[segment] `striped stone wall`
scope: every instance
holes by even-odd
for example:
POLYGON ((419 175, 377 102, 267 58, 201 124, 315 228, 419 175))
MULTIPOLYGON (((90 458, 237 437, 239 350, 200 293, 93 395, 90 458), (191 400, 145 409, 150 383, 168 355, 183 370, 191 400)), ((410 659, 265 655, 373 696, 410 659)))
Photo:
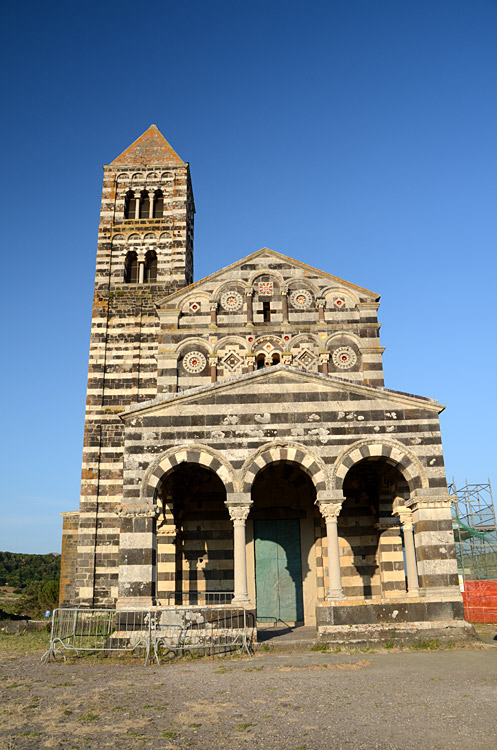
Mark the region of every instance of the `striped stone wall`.
MULTIPOLYGON (((122 531, 132 521, 120 519, 116 514, 122 504, 122 480, 124 427, 119 415, 128 405, 155 398, 157 390, 157 353, 160 329, 156 306, 158 300, 191 282, 193 271, 193 224, 194 206, 188 166, 176 156, 171 163, 141 164, 142 151, 134 149, 104 168, 104 178, 96 264, 96 276, 92 318, 82 470, 77 560, 70 577, 75 579, 78 600, 87 604, 112 605, 118 596, 118 582, 123 579, 124 570, 119 571, 119 549, 126 549, 132 531, 122 531), (164 209, 162 218, 126 219, 124 213, 124 196, 132 188, 137 194, 144 189, 151 191, 161 188, 164 198, 164 209), (124 273, 127 252, 134 251, 140 264, 151 249, 157 256, 157 279, 152 283, 126 283, 124 273)), ((126 587, 130 597, 134 596, 133 587, 126 587)))

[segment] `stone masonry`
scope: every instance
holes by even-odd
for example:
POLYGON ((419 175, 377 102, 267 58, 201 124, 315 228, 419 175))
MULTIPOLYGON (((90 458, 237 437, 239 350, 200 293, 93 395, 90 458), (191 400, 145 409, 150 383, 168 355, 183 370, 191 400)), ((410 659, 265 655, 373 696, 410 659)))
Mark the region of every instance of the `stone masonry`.
POLYGON ((264 248, 192 284, 194 205, 188 164, 182 161, 153 125, 104 171, 90 353, 80 509, 64 518, 62 604, 129 607, 153 606, 193 594, 219 593, 253 608, 259 621, 276 620, 314 624, 326 638, 347 628, 401 627, 415 629, 460 623, 462 614, 439 424, 440 404, 435 400, 385 389, 377 315, 379 295, 269 249, 264 248))

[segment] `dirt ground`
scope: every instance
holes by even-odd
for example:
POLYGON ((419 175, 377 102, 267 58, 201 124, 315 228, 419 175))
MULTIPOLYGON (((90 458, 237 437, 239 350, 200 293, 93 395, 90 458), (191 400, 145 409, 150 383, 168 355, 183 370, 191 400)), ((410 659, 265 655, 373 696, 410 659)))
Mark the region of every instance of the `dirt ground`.
POLYGON ((62 748, 162 748, 166 749, 196 747, 202 750, 225 748, 269 748, 276 750, 381 750, 497 748, 497 647, 481 645, 473 648, 427 651, 387 650, 356 652, 333 652, 305 651, 297 653, 258 652, 254 657, 182 659, 146 668, 140 658, 122 660, 89 657, 45 665, 40 662, 40 652, 18 655, 6 649, 0 653, 0 749, 62 748))

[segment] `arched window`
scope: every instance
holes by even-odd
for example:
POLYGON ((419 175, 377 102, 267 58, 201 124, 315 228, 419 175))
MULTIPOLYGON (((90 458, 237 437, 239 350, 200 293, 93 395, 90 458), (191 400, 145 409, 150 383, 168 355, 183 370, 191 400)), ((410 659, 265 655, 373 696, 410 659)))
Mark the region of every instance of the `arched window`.
POLYGON ((272 364, 273 366, 279 364, 280 362, 280 354, 278 353, 274 353, 272 356, 272 364))
POLYGON ((124 219, 134 219, 135 217, 136 202, 133 190, 129 190, 126 194, 125 198, 124 211, 124 219))
POLYGON ((148 219, 150 215, 150 201, 148 192, 144 190, 140 196, 140 202, 139 219, 148 219))
POLYGON ((124 279, 125 283, 138 283, 138 261, 136 252, 130 250, 126 257, 124 271, 124 279))
POLYGON ((145 257, 144 280, 145 283, 155 283, 157 280, 157 258, 156 254, 154 250, 149 250, 145 257))
POLYGON ((256 369, 259 370, 264 368, 265 366, 265 353, 261 353, 257 355, 256 360, 256 369))
POLYGON ((155 192, 153 210, 153 218, 163 218, 164 200, 163 193, 160 189, 155 192))

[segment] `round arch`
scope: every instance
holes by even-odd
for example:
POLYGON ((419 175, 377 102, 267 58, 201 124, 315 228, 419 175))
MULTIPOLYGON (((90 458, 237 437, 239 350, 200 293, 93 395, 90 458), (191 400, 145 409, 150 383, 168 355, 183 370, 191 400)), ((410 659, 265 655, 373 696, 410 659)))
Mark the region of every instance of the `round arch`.
POLYGON ((418 458, 405 446, 398 442, 372 438, 368 440, 359 441, 350 446, 336 459, 332 474, 332 489, 341 490, 343 486, 343 482, 350 468, 363 459, 374 458, 381 458, 393 465, 398 466, 408 485, 410 491, 421 488, 429 488, 428 480, 424 469, 418 458))
POLYGON ((277 462, 295 463, 299 465, 305 473, 309 476, 315 487, 317 497, 326 490, 328 486, 326 470, 322 461, 305 447, 299 444, 285 443, 273 443, 262 447, 246 460, 240 471, 242 492, 250 493, 252 485, 258 473, 269 464, 277 462))
POLYGON ((146 501, 153 502, 158 488, 164 477, 182 463, 192 463, 197 464, 214 472, 222 482, 226 490, 227 495, 234 492, 233 469, 231 464, 216 451, 202 444, 190 444, 170 449, 157 458, 145 475, 142 487, 142 493, 146 501))

